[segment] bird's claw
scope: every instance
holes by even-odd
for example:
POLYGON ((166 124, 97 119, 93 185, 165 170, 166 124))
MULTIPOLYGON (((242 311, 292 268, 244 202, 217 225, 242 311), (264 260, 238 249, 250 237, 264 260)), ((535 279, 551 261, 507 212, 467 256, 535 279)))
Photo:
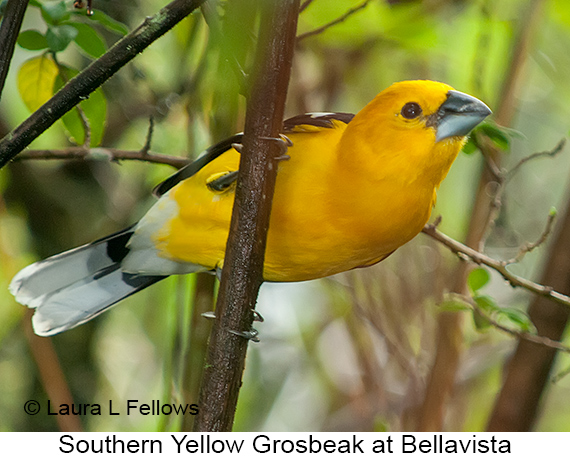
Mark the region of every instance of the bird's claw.
POLYGON ((215 313, 212 311, 207 312, 201 313, 201 316, 208 319, 215 319, 216 317, 215 313))
MULTIPOLYGON (((290 159, 290 157, 287 153, 288 148, 293 146, 293 142, 287 136, 283 134, 279 134, 279 138, 267 137, 260 137, 260 139, 265 140, 276 142, 279 146, 281 150, 281 154, 275 157, 275 160, 280 161, 285 161, 290 159)), ((243 151, 243 143, 231 143, 231 147, 241 154, 243 151)))
POLYGON ((277 142, 277 143, 281 150, 281 154, 275 157, 275 160, 280 161, 285 161, 290 159, 290 157, 287 153, 288 148, 293 146, 293 142, 287 136, 283 134, 279 134, 279 138, 267 137, 260 137, 261 139, 271 141, 277 142))
POLYGON ((254 318, 253 317, 254 322, 264 322, 264 318, 263 317, 257 310, 253 309, 252 310, 252 311, 254 318))
POLYGON ((227 331, 237 336, 244 338, 249 341, 255 342, 259 342, 260 341, 259 336, 258 338, 259 333, 256 329, 252 328, 249 330, 240 332, 235 330, 229 329, 227 331))

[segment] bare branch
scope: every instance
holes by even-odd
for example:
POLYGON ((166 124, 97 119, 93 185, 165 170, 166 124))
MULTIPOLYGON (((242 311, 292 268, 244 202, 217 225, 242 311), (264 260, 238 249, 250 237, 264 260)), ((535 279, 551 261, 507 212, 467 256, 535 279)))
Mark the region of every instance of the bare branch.
POLYGON ((510 170, 506 174, 507 180, 511 178, 518 170, 521 166, 529 162, 538 158, 545 157, 554 157, 558 154, 563 150, 566 143, 566 139, 564 138, 559 141, 559 142, 552 150, 534 153, 522 159, 510 170))
MULTIPOLYGON (((75 108, 78 114, 83 128, 84 134, 84 138, 82 146, 85 148, 89 148, 91 143, 91 127, 88 119, 85 113, 80 104, 76 104, 75 108)), ((62 65, 61 65, 55 52, 50 53, 58 69, 58 73, 64 84, 68 84, 69 80, 66 72, 66 68, 62 65)), ((78 144, 77 140, 75 144, 78 144)))
POLYGON ((543 157, 553 157, 562 151, 567 140, 563 138, 552 150, 542 152, 534 153, 520 160, 511 170, 507 171, 498 167, 492 155, 484 144, 479 138, 479 143, 482 144, 481 151, 485 159, 485 162, 490 172, 495 178, 496 187, 494 195, 490 204, 490 208, 487 216, 486 229, 478 245, 478 249, 481 253, 484 249, 486 241, 491 232, 500 213, 503 196, 505 192, 506 185, 510 179, 514 176, 521 166, 533 160, 543 157))
POLYGON ((465 295, 452 293, 447 295, 452 299, 464 303, 473 309, 472 310, 494 327, 506 333, 521 339, 531 342, 535 344, 562 351, 563 352, 570 353, 570 347, 546 337, 526 332, 516 330, 503 325, 484 312, 471 297, 465 295))
POLYGON ((305 0, 305 2, 300 6, 299 13, 303 12, 314 0, 305 0))
POLYGON ((547 298, 559 304, 570 307, 570 297, 555 291, 550 287, 542 285, 516 275, 508 271, 507 266, 507 262, 494 259, 459 242, 438 231, 432 224, 426 224, 422 231, 445 246, 450 250, 465 260, 469 260, 479 265, 484 265, 496 271, 508 282, 514 287, 520 287, 531 292, 536 295, 547 298))
POLYGON ((371 0, 365 0, 364 2, 357 6, 350 9, 344 14, 336 19, 316 29, 302 34, 297 37, 297 43, 304 39, 321 33, 331 27, 340 23, 344 21, 352 15, 362 9, 366 7, 371 0))
POLYGON ((0 28, 0 100, 12 57, 25 12, 28 4, 28 0, 8 0, 0 28))
POLYGON ((570 374, 570 367, 567 368, 561 371, 555 375, 551 378, 551 383, 555 384, 556 383, 560 381, 562 379, 570 374))
POLYGON ((110 161, 132 160, 153 163, 169 165, 178 169, 188 164, 190 160, 182 157, 151 153, 142 149, 138 151, 123 150, 112 148, 94 148, 88 149, 81 147, 73 147, 61 150, 27 150, 19 154, 14 160, 46 160, 63 159, 67 160, 76 159, 86 159, 99 160, 102 155, 107 156, 110 161))
POLYGON ((548 216, 546 225, 541 235, 535 243, 527 242, 522 245, 519 249, 518 254, 513 258, 505 262, 507 264, 511 264, 520 262, 524 257, 525 255, 541 245, 545 242, 550 234, 551 234, 556 216, 556 212, 551 211, 548 216))
POLYGON ((504 181, 504 173, 498 165, 494 157, 493 150, 493 146, 489 144, 490 140, 486 137, 482 137, 482 135, 476 132, 477 142, 480 146, 480 151, 485 161, 485 164, 492 175, 497 181, 502 182, 504 181))
POLYGON ((172 28, 206 0, 174 0, 152 17, 147 17, 141 25, 116 43, 112 48, 75 77, 50 99, 21 124, 0 141, 0 169, 4 166, 41 134, 54 123, 112 76, 120 69, 152 43, 172 28))
POLYGON ((154 130, 154 118, 150 115, 149 121, 149 125, 146 138, 145 143, 141 149, 141 151, 140 149, 141 154, 146 155, 149 153, 151 146, 152 141, 152 137, 154 130))

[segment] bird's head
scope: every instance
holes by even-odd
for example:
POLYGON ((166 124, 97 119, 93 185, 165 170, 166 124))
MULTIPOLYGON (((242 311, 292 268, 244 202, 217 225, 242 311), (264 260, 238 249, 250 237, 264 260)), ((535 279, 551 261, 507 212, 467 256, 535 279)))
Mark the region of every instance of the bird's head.
POLYGON ((455 90, 447 84, 426 80, 398 82, 384 90, 362 110, 358 113, 348 126, 343 143, 354 142, 357 137, 364 138, 367 144, 363 149, 368 159, 379 164, 394 161, 404 168, 408 164, 417 166, 420 173, 431 173, 438 184, 445 175, 471 130, 492 112, 483 102, 474 97, 455 90))

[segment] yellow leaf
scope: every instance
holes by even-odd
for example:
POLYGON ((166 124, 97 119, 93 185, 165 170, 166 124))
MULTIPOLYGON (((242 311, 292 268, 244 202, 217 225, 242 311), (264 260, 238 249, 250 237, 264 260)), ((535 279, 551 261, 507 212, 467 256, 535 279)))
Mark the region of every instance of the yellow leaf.
POLYGON ((23 64, 20 69, 18 75, 18 89, 23 100, 30 111, 34 111, 46 102, 54 93, 54 83, 58 73, 58 67, 49 55, 45 54, 44 55, 30 59, 23 64))

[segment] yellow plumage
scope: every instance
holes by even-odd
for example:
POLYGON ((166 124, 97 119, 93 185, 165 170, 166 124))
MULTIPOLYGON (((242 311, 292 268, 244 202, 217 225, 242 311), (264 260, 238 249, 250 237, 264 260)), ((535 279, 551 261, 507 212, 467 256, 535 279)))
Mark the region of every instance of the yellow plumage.
MULTIPOLYGON (((288 149, 289 160, 280 162, 269 228, 265 261, 264 278, 270 281, 299 281, 317 278, 376 263, 415 236, 428 220, 435 197, 435 191, 446 174, 464 142, 464 137, 455 137, 436 143, 434 128, 425 127, 427 116, 436 112, 446 99, 450 86, 430 81, 398 83, 378 96, 348 123, 333 121, 332 128, 298 127, 287 135, 294 145, 288 149), (410 121, 399 115, 403 105, 412 99, 422 107, 425 118, 410 121)), ((160 254, 173 260, 198 264, 214 269, 222 266, 233 202, 234 185, 220 193, 207 187, 208 180, 224 172, 238 170, 240 155, 232 149, 174 188, 164 197, 176 201, 179 214, 167 221, 154 238, 160 254)))
MULTIPOLYGON (((462 146, 469 131, 491 112, 483 103, 444 84, 430 81, 408 81, 395 84, 382 92, 355 116, 330 113, 301 116, 285 121, 285 133, 293 144, 288 150, 289 160, 276 162, 278 173, 269 227, 263 279, 271 281, 301 281, 325 276, 378 262, 415 236, 429 219, 437 190, 462 146)), ((28 266, 13 279, 10 289, 18 301, 36 309, 33 320, 35 332, 41 335, 52 335, 85 322, 119 301, 169 275, 222 268, 234 197, 235 179, 241 154, 230 145, 242 139, 237 135, 210 148, 205 155, 161 184, 157 189, 162 196, 136 226, 93 243, 28 266)))

